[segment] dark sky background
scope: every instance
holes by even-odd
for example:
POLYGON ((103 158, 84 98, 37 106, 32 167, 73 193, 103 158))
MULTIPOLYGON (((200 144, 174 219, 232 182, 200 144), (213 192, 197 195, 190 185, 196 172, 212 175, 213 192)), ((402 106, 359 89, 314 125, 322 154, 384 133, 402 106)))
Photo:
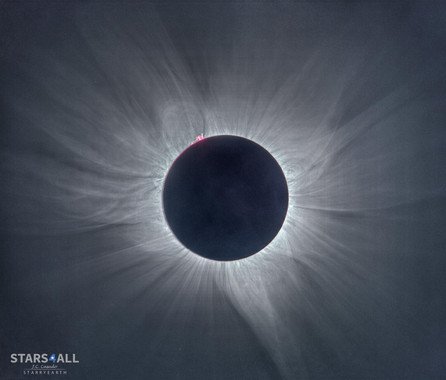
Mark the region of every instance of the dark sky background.
POLYGON ((309 2, 227 1, 177 2, 1 1, 0 10, 0 379, 21 379, 24 365, 10 363, 10 353, 74 353, 81 363, 68 366, 68 379, 435 379, 446 378, 446 251, 446 126, 446 7, 442 1, 333 1, 309 2), (260 259, 233 267, 200 263, 176 244, 159 211, 159 188, 169 162, 200 133, 213 134, 222 130, 264 142, 288 174, 291 204, 283 238, 260 259))

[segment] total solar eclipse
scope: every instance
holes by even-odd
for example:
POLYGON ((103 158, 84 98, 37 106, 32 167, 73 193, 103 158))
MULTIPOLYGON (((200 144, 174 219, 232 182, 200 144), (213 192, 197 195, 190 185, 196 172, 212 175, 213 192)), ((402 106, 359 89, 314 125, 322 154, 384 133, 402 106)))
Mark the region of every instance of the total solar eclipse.
POLYGON ((176 237, 189 250, 205 258, 221 261, 228 261, 242 259, 257 253, 270 243, 282 227, 288 209, 288 187, 281 167, 268 151, 253 141, 237 136, 223 135, 210 137, 197 141, 180 154, 169 170, 164 183, 163 198, 164 213, 168 224, 176 237))

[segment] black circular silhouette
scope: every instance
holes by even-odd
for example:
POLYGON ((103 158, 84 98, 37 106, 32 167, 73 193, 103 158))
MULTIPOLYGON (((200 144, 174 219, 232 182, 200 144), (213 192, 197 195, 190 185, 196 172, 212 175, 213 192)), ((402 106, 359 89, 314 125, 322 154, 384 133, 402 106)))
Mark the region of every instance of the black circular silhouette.
POLYGON ((235 136, 224 135, 206 138, 195 143, 186 149, 174 162, 165 179, 163 194, 163 203, 165 215, 169 226, 179 241, 192 252, 209 259, 223 261, 236 260, 250 256, 261 250, 271 242, 279 231, 284 221, 288 206, 288 190, 285 177, 278 163, 267 150, 250 140, 235 136))

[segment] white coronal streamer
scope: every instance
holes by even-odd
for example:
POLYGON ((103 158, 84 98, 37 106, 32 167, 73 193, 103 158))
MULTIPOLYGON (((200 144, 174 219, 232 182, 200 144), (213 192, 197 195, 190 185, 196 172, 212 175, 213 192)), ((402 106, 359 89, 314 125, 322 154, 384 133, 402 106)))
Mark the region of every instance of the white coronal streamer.
MULTIPOLYGON (((366 86, 357 82, 361 73, 380 63, 391 48, 397 49, 396 42, 380 42, 375 59, 368 61, 352 36, 344 46, 341 34, 330 37, 330 43, 322 43, 301 53, 285 46, 259 58, 255 53, 270 48, 271 40, 252 46, 241 36, 233 45, 243 47, 242 51, 234 50, 230 59, 208 63, 209 91, 205 97, 153 10, 140 14, 123 15, 118 10, 87 10, 79 12, 78 22, 83 48, 67 47, 59 56, 38 54, 22 69, 35 81, 42 100, 21 93, 14 105, 16 111, 24 115, 31 128, 41 131, 44 140, 52 141, 61 153, 62 161, 32 153, 5 157, 5 166, 36 183, 32 189, 16 186, 18 198, 43 202, 53 209, 54 215, 30 225, 29 209, 24 209, 23 220, 15 228, 37 233, 60 233, 93 230, 99 226, 119 224, 130 225, 122 239, 129 242, 129 248, 101 254, 80 264, 81 268, 93 267, 105 274, 111 274, 123 267, 129 268, 118 298, 146 292, 156 282, 160 299, 176 290, 177 298, 171 301, 173 310, 181 310, 185 322, 200 301, 212 298, 211 287, 216 286, 226 294, 269 352, 284 378, 307 375, 300 330, 310 319, 340 353, 344 354, 335 320, 324 318, 324 310, 334 310, 339 318, 359 330, 369 307, 362 299, 367 293, 369 303, 386 296, 381 289, 388 280, 385 273, 370 273, 369 225, 363 220, 353 221, 352 216, 374 215, 377 211, 434 195, 439 191, 414 182, 415 175, 407 175, 407 166, 421 171, 418 160, 426 151, 413 151, 413 139, 425 105, 417 96, 417 82, 397 84, 365 106, 358 106, 347 119, 340 117, 354 100, 346 100, 353 86, 366 86), (275 240, 259 254, 236 262, 218 263, 201 258, 188 251, 174 238, 164 219, 161 198, 164 177, 174 159, 201 133, 206 137, 225 134, 242 136, 261 144, 277 159, 285 174, 289 188, 289 208, 285 223, 275 240), (317 286, 326 289, 324 307, 315 302, 317 286), (282 72, 282 54, 288 63, 282 72), (411 194, 403 193, 409 186, 411 194)), ((378 31, 373 42, 379 42, 383 32, 378 31)))

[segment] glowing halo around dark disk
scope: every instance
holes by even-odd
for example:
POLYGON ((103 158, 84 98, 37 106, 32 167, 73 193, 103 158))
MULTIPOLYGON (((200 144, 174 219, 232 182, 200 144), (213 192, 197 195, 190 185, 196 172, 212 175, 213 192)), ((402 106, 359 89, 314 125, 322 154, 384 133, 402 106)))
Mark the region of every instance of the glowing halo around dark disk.
POLYGON ((163 197, 164 213, 169 226, 176 237, 186 248, 203 257, 214 260, 223 261, 237 260, 253 255, 267 246, 275 237, 281 228, 286 216, 288 205, 288 189, 285 177, 280 166, 269 152, 253 141, 237 136, 222 135, 199 139, 182 153, 174 162, 169 170, 164 184, 163 197))

